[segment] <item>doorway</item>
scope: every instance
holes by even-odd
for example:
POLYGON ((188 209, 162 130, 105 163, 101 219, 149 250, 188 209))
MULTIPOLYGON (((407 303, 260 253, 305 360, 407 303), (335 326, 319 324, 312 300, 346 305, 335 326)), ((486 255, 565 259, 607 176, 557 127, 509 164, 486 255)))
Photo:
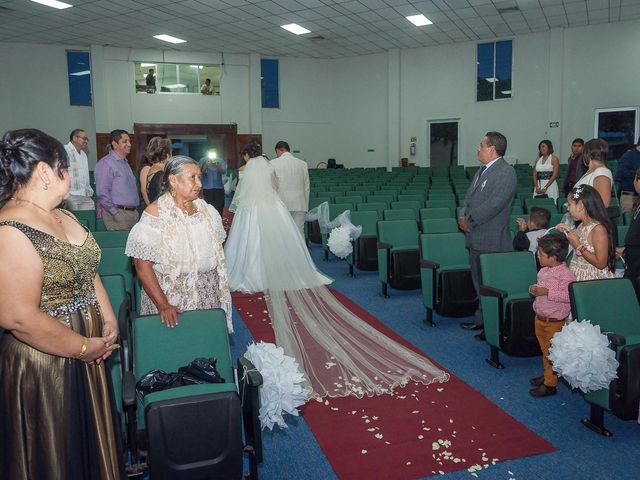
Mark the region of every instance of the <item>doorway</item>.
POLYGON ((616 108, 596 109, 595 116, 594 137, 603 139, 608 142, 609 149, 607 157, 608 160, 618 160, 629 148, 633 148, 638 138, 640 129, 639 125, 640 107, 627 107, 625 108, 616 108))
POLYGON ((427 122, 427 137, 429 141, 429 148, 427 154, 427 164, 432 167, 447 167, 458 165, 459 129, 459 120, 431 120, 427 122))

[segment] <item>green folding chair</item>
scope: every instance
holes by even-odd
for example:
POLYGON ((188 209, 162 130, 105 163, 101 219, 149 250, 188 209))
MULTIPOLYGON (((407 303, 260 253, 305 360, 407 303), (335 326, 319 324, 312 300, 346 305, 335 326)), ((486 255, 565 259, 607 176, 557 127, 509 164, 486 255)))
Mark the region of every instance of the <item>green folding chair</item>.
POLYGON ((499 369, 504 368, 499 359, 499 350, 513 356, 535 356, 541 353, 535 333, 533 312, 532 308, 533 300, 528 291, 530 285, 535 284, 537 280, 537 271, 534 257, 531 252, 520 252, 488 253, 480 256, 481 277, 480 294, 486 340, 490 347, 490 357, 486 361, 492 366, 499 369))
POLYGON ((435 326, 433 319, 433 311, 444 317, 463 317, 471 315, 477 308, 478 299, 471 277, 468 252, 466 248, 464 234, 458 233, 426 234, 420 235, 420 264, 422 295, 423 303, 426 309, 426 316, 425 323, 435 326))
POLYGON ((388 285, 395 289, 402 290, 420 289, 420 280, 418 230, 416 220, 382 220, 377 223, 377 236, 378 270, 382 296, 388 299, 388 285))
POLYGON ((612 433, 604 427, 604 410, 609 411, 623 420, 637 420, 640 397, 640 309, 633 285, 629 279, 607 279, 576 282, 571 283, 569 289, 573 320, 590 320, 592 324, 600 326, 602 332, 608 335, 611 347, 615 352, 619 363, 617 379, 613 380, 609 387, 585 394, 584 398, 590 405, 590 418, 581 420, 583 424, 595 432, 609 437, 612 433))
POLYGON ((138 404, 137 413, 138 426, 148 441, 148 458, 150 477, 155 479, 196 478, 243 478, 243 450, 249 452, 250 470, 257 473, 257 464, 262 461, 261 435, 258 417, 258 389, 263 380, 253 365, 242 357, 239 361, 237 378, 232 364, 225 315, 221 309, 184 312, 179 317, 180 324, 175 328, 167 328, 157 315, 139 317, 134 324, 134 373, 136 381, 152 370, 175 372, 197 358, 215 358, 223 383, 210 383, 181 386, 147 394, 138 404), (244 425, 244 443, 242 436, 244 425))

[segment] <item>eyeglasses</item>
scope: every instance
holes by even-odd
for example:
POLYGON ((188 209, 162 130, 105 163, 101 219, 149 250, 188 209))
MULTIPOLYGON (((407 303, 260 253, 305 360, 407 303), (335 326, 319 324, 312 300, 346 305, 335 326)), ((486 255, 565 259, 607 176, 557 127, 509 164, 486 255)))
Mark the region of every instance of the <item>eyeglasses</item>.
POLYGON ((88 141, 90 139, 86 136, 76 136, 76 138, 77 138, 84 141, 88 141))

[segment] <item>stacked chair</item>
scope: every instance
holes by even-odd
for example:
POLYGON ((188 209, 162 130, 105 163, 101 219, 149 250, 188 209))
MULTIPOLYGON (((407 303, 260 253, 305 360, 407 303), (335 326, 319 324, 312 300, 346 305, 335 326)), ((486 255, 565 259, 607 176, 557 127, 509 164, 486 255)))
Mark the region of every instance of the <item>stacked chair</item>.
POLYGON ((490 357, 485 361, 494 367, 500 369, 504 368, 499 359, 499 352, 502 351, 512 356, 535 356, 541 354, 535 333, 533 305, 533 299, 528 292, 528 287, 537 281, 536 262, 530 251, 481 254, 480 259, 481 272, 480 299, 482 307, 486 340, 490 347, 490 357))
POLYGON ((592 324, 600 326, 602 332, 608 334, 610 346, 615 352, 619 363, 617 379, 613 380, 609 387, 585 394, 584 398, 590 405, 590 418, 581 420, 583 424, 594 431, 606 436, 613 435, 604 426, 604 414, 605 410, 624 420, 637 420, 640 400, 640 307, 631 281, 627 279, 609 279, 573 282, 569 288, 573 318, 577 320, 590 320, 592 324))

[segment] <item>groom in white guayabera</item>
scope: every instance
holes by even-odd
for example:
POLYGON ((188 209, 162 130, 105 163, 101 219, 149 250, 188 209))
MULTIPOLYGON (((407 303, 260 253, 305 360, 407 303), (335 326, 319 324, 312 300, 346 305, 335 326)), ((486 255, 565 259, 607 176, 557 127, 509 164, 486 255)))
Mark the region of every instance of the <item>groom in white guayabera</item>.
POLYGON ((277 188, 278 194, 292 216, 301 233, 304 235, 304 231, 305 215, 308 209, 310 186, 307 163, 293 156, 290 152, 290 148, 288 143, 284 141, 279 141, 275 146, 276 158, 271 161, 277 181, 277 188))

